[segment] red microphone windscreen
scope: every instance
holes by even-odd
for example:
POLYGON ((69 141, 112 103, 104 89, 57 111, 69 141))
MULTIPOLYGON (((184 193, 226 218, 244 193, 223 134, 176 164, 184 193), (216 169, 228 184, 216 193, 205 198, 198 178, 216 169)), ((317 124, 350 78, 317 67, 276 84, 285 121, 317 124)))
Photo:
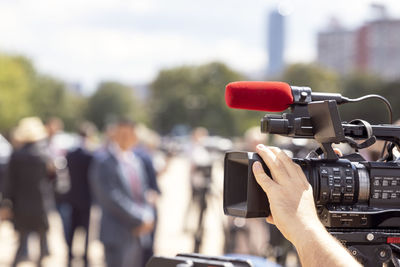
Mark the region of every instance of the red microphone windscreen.
POLYGON ((239 82, 234 82, 230 83, 226 86, 225 97, 226 103, 230 108, 274 112, 279 112, 288 108, 293 102, 293 97, 291 88, 289 84, 282 82, 272 82, 250 81, 241 81, 239 82))

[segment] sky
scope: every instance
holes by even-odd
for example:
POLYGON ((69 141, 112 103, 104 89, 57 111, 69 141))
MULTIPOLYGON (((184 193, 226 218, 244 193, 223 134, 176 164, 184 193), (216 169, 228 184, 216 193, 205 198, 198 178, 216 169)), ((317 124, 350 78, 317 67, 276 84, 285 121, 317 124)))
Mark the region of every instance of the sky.
POLYGON ((53 75, 68 82, 81 84, 86 91, 91 92, 99 82, 106 80, 116 80, 131 84, 146 84, 156 77, 160 69, 184 65, 200 64, 218 60, 243 73, 259 76, 266 71, 268 59, 266 51, 268 12, 279 7, 286 16, 286 51, 285 58, 288 63, 314 61, 316 53, 316 33, 327 27, 330 19, 334 16, 346 27, 355 28, 371 18, 370 6, 371 2, 385 4, 390 16, 400 18, 400 0, 340 0, 332 1, 310 0, 204 0, 200 1, 180 0, 0 0, 0 52, 23 54, 32 59, 35 65, 41 72, 53 75))

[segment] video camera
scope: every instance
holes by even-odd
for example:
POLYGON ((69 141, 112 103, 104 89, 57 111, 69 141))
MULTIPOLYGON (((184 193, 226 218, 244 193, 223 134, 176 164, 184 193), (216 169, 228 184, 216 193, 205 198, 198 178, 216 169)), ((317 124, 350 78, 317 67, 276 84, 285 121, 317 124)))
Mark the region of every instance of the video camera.
MULTIPOLYGON (((299 138, 313 138, 319 143, 320 147, 304 158, 293 159, 302 169, 313 189, 315 203, 320 220, 330 233, 343 242, 350 250, 352 254, 362 260, 365 266, 378 266, 390 260, 394 254, 398 259, 400 252, 400 163, 393 154, 400 146, 400 127, 389 124, 373 125, 363 120, 354 120, 350 122, 342 122, 339 113, 337 105, 356 102, 371 98, 375 98, 384 102, 390 111, 390 123, 392 123, 392 113, 390 103, 384 98, 378 95, 370 95, 355 99, 349 99, 338 94, 324 93, 313 93, 309 87, 296 87, 280 82, 235 82, 227 85, 225 97, 228 106, 232 108, 279 112, 290 108, 290 112, 279 115, 265 115, 261 121, 261 132, 299 138), (386 141, 381 159, 377 161, 367 161, 357 152, 374 144, 378 140, 386 141), (339 157, 332 148, 333 143, 348 143, 356 152, 339 157)), ((250 218, 255 217, 267 217, 270 213, 268 199, 256 181, 252 171, 252 166, 255 161, 262 162, 265 172, 270 175, 268 168, 256 152, 229 152, 225 154, 224 177, 224 212, 228 215, 250 218)))

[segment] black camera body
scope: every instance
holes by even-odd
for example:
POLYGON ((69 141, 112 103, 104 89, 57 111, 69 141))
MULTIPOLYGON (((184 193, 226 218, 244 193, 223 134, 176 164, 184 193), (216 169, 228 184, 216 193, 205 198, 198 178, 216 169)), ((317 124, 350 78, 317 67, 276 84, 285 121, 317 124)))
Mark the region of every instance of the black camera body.
MULTIPOLYGON (((372 228, 399 229, 400 223, 400 163, 394 162, 380 162, 352 161, 346 158, 341 158, 334 161, 322 159, 292 159, 295 163, 301 166, 306 177, 313 188, 314 199, 321 222, 328 228, 372 228)), ((256 217, 267 217, 270 213, 268 201, 264 192, 257 183, 251 169, 252 164, 256 161, 262 162, 265 170, 269 175, 269 171, 258 154, 250 152, 228 152, 225 157, 224 204, 224 212, 230 215, 249 218, 256 217)))
MULTIPOLYGON (((319 148, 312 152, 305 158, 296 158, 292 160, 301 167, 313 189, 315 203, 320 220, 330 233, 346 245, 353 255, 360 259, 364 266, 378 266, 389 261, 393 254, 398 260, 400 253, 400 163, 394 155, 394 149, 400 148, 400 127, 389 124, 372 125, 362 120, 354 120, 348 123, 341 121, 337 105, 359 101, 369 98, 377 98, 383 100, 392 114, 390 103, 379 95, 370 95, 355 99, 349 99, 338 94, 312 93, 309 87, 291 87, 294 102, 290 106, 290 112, 279 115, 265 115, 261 121, 261 132, 286 136, 294 138, 303 138, 314 139, 320 144, 319 148), (388 153, 378 161, 366 161, 357 151, 371 146, 377 140, 386 141, 384 148, 388 153), (348 143, 356 152, 339 157, 332 148, 333 143, 348 143)), ((251 167, 255 161, 261 162, 266 173, 271 176, 268 168, 258 154, 250 152, 229 152, 225 154, 224 171, 224 212, 228 215, 249 218, 270 216, 268 198, 256 181, 251 167)), ((243 92, 251 92, 249 83, 244 81, 244 85, 236 96, 243 92)), ((258 82, 257 93, 261 96, 258 82)), ((234 90, 238 87, 236 82, 234 90)))

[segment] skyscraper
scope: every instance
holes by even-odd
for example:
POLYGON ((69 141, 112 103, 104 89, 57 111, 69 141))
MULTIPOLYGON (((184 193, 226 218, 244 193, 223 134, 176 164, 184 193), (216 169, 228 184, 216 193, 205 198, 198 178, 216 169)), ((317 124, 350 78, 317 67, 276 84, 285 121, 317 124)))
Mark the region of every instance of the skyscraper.
POLYGON ((356 42, 357 35, 353 31, 345 29, 339 25, 335 25, 331 24, 327 30, 318 33, 317 40, 317 55, 318 63, 326 67, 334 70, 341 74, 347 74, 355 69, 355 62, 357 57, 356 42))
POLYGON ((341 74, 345 75, 358 70, 364 71, 378 75, 389 80, 399 79, 400 75, 400 19, 393 19, 387 16, 385 9, 379 5, 373 5, 372 7, 375 14, 374 18, 357 29, 349 30, 342 27, 332 26, 325 30, 318 33, 318 53, 317 62, 323 66, 336 71, 341 74))
POLYGON ((269 58, 268 69, 268 76, 275 76, 281 74, 284 69, 284 61, 285 31, 284 32, 285 23, 284 18, 276 9, 269 14, 268 33, 268 54, 269 58))

